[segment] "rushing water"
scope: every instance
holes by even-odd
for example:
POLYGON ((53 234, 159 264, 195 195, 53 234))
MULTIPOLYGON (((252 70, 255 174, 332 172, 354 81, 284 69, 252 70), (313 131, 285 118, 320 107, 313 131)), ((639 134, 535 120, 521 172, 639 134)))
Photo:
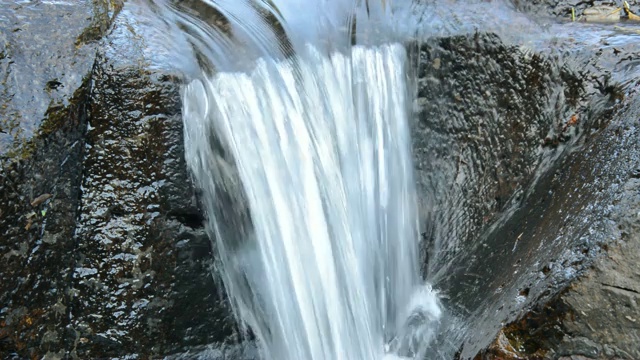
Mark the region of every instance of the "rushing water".
MULTIPOLYGON (((540 32, 539 20, 515 11, 507 1, 378 1, 304 0, 244 1, 240 0, 151 0, 162 22, 153 24, 162 36, 145 38, 155 50, 171 43, 161 62, 176 66, 187 79, 183 94, 187 160, 201 193, 219 263, 217 267, 239 321, 249 338, 255 337, 265 359, 345 359, 434 358, 473 357, 491 341, 500 328, 563 281, 567 267, 552 259, 577 235, 549 240, 569 219, 544 210, 548 203, 526 200, 539 194, 551 200, 551 191, 525 179, 534 171, 535 179, 546 179, 565 151, 537 146, 536 135, 552 134, 578 111, 564 97, 572 91, 574 78, 529 51, 541 51, 568 68, 585 57, 593 58, 589 46, 601 48, 603 39, 577 24, 549 24, 549 31, 540 32), (416 198, 410 159, 408 122, 416 73, 425 74, 415 81, 422 92, 423 110, 442 105, 443 111, 425 111, 414 125, 421 193, 422 220, 426 220, 425 242, 430 242, 429 273, 447 300, 448 316, 444 317, 437 297, 418 275, 416 198), (402 45, 433 36, 471 34, 470 49, 421 52, 419 62, 429 70, 415 73, 402 45), (491 31, 520 46, 521 52, 477 31, 491 31), (447 86, 437 86, 436 81, 452 78, 447 86), (526 86, 540 72, 535 88, 526 86), (193 4, 204 4, 215 12, 207 12, 193 4), (508 110, 498 108, 507 100, 508 110)), ((605 46, 619 46, 625 38, 610 38, 605 46)), ((466 44, 459 39, 447 39, 445 44, 466 44)))
POLYGON ((404 47, 391 41, 395 23, 384 19, 393 10, 386 2, 359 3, 348 1, 282 2, 207 1, 203 4, 229 22, 212 27, 187 11, 171 11, 184 33, 185 54, 194 51, 191 65, 182 67, 191 79, 183 91, 186 160, 201 191, 219 264, 217 269, 242 328, 257 338, 263 359, 291 360, 424 358, 442 315, 436 293, 420 277, 418 260, 418 219, 408 123, 413 99, 408 73, 408 58, 404 47), (265 12, 277 19, 266 22, 265 12), (353 40, 366 46, 352 45, 353 40))
POLYGON ((191 82, 184 91, 184 115, 188 162, 204 194, 222 263, 222 273, 227 289, 240 318, 250 327, 258 338, 268 359, 382 359, 387 352, 410 356, 422 356, 441 314, 434 293, 422 283, 418 271, 416 198, 409 145, 408 112, 409 97, 405 79, 405 51, 400 45, 386 45, 374 48, 355 47, 349 57, 338 53, 324 57, 312 47, 298 58, 298 63, 260 61, 251 73, 221 73, 212 78, 191 82), (227 221, 228 210, 217 206, 219 187, 227 185, 212 175, 221 169, 215 159, 219 156, 211 145, 213 136, 220 137, 236 162, 252 224, 242 239, 229 233, 227 221))

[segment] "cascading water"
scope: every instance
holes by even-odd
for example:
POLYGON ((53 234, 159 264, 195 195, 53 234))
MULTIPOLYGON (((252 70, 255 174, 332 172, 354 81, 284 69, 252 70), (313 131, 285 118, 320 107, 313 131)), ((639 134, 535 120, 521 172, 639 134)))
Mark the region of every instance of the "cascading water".
MULTIPOLYGON (((255 40, 256 46, 243 45, 244 54, 256 49, 257 61, 242 71, 204 72, 183 89, 186 160, 202 193, 220 265, 218 269, 233 307, 243 327, 256 335, 263 358, 278 360, 378 359, 400 357, 423 359, 442 315, 436 295, 420 277, 418 259, 418 222, 408 120, 411 113, 412 93, 407 83, 407 52, 400 44, 382 44, 365 47, 336 46, 334 41, 316 41, 324 20, 340 19, 335 13, 323 16, 318 7, 315 31, 290 36, 288 56, 265 56, 264 39, 279 38, 272 26, 265 26, 258 16, 238 16, 252 7, 222 2, 207 2, 230 19, 245 18, 235 24, 243 39, 255 40)), ((199 50, 217 68, 229 67, 220 49, 231 49, 228 35, 194 26, 198 44, 207 43, 204 34, 216 33, 217 46, 200 46, 199 50)), ((294 23, 285 21, 297 13, 284 4, 276 12, 285 31, 294 23)), ((343 3, 341 8, 360 14, 373 13, 374 6, 343 3)), ((350 19, 346 24, 346 44, 351 41, 350 19)), ((361 29, 370 16, 357 19, 361 29)))
MULTIPOLYGON (((371 49, 354 48, 351 59, 341 54, 325 57, 311 49, 296 71, 289 63, 270 64, 261 61, 251 74, 223 73, 211 79, 191 83, 184 92, 184 114, 188 162, 211 207, 215 206, 217 186, 212 177, 211 159, 217 157, 210 146, 212 133, 224 139, 236 161, 255 231, 237 245, 219 231, 219 213, 211 217, 223 266, 225 283, 239 315, 260 339, 268 359, 380 359, 385 352, 384 345, 398 335, 391 347, 404 353, 416 353, 420 345, 407 342, 402 333, 407 321, 421 321, 430 327, 440 314, 434 295, 421 288, 417 262, 417 220, 407 121, 407 91, 404 80, 404 51, 398 44, 371 49)), ((427 337, 416 342, 428 343, 427 337)))

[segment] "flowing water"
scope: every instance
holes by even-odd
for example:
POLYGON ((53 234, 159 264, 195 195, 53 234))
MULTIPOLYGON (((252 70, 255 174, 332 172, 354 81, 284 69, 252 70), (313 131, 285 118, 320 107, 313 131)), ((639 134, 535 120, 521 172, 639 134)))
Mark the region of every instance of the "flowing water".
MULTIPOLYGON (((566 283, 564 266, 555 266, 550 277, 546 266, 579 237, 563 240, 555 235, 554 216, 544 217, 546 204, 527 201, 550 193, 543 184, 571 144, 545 149, 537 138, 553 134, 577 111, 566 97, 574 92, 572 68, 580 68, 592 58, 591 46, 599 47, 603 37, 576 24, 547 24, 548 31, 541 31, 543 21, 515 11, 508 1, 460 1, 240 0, 147 0, 154 35, 144 36, 154 53, 149 58, 184 75, 183 106, 186 157, 206 211, 217 260, 216 277, 221 278, 241 328, 248 339, 256 338, 263 359, 372 359, 473 357, 493 340, 496 332, 552 289, 566 283), (424 239, 422 251, 428 248, 428 261, 418 260, 418 199, 424 239), (502 193, 503 178, 520 179, 511 192, 502 193), (419 43, 429 37, 453 37, 434 42, 435 50, 419 43), (493 32, 519 48, 509 47, 481 31, 493 32), (550 66, 537 55, 538 51, 567 68, 550 66), (411 161, 409 123, 414 135, 415 164, 411 161), (417 43, 419 50, 408 54, 404 46, 417 43), (418 195, 414 187, 413 165, 417 170, 418 195), (434 281, 441 293, 434 292, 427 283, 434 281), (556 240, 542 237, 534 225, 556 240), (438 298, 446 299, 446 315, 438 298), (430 278, 419 276, 420 265, 430 278), (423 111, 419 119, 412 119, 415 111, 423 111), (451 36, 474 33, 473 38, 451 36)), ((608 46, 617 46, 626 39, 609 36, 608 46)))
POLYGON ((408 91, 405 81, 405 51, 399 44, 372 48, 354 48, 350 56, 337 53, 330 56, 321 55, 312 47, 298 59, 298 65, 261 61, 251 73, 221 73, 210 79, 191 82, 184 91, 184 115, 188 162, 206 198, 217 243, 226 287, 240 318, 258 336, 267 359, 382 359, 386 352, 411 356, 422 355, 441 313, 433 292, 422 283, 418 271, 416 198, 409 145, 408 112, 408 91), (212 136, 220 136, 236 162, 252 225, 241 239, 223 230, 228 209, 216 207, 218 187, 226 184, 215 181, 216 153, 211 146, 212 136))
POLYGON ((396 22, 383 21, 392 9, 383 4, 358 4, 347 1, 328 3, 288 1, 276 8, 270 4, 220 1, 204 3, 231 23, 213 28, 183 12, 176 12, 187 35, 185 42, 196 46, 191 79, 183 91, 186 160, 202 193, 219 264, 218 271, 243 330, 257 338, 263 359, 287 360, 424 358, 442 316, 437 294, 419 276, 417 203, 410 144, 409 120, 413 98, 406 48, 389 40, 396 22), (265 11, 280 20, 272 23, 265 20, 265 11), (355 41, 368 46, 351 45, 355 41))

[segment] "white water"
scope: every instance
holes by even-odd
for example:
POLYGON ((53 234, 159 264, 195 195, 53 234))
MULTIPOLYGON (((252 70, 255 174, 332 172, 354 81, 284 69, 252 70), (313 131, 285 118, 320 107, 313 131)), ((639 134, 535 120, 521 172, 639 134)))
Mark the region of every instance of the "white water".
MULTIPOLYGON (((271 25, 263 20, 250 1, 228 0, 204 0, 231 21, 232 34, 211 27, 190 14, 174 10, 162 13, 163 24, 173 29, 165 35, 181 44, 191 44, 200 56, 198 61, 189 48, 174 55, 191 81, 182 91, 186 158, 202 197, 219 261, 217 269, 242 328, 256 337, 264 360, 359 360, 424 358, 440 322, 441 310, 436 293, 419 277, 418 220, 408 121, 411 114, 412 94, 407 83, 407 55, 402 45, 392 44, 396 35, 407 31, 407 23, 389 21, 392 10, 406 18, 412 7, 392 6, 390 2, 371 1, 366 12, 362 2, 326 0, 261 2, 259 6, 276 14, 291 43, 283 47, 271 25), (368 47, 350 45, 354 13, 358 18, 355 39, 368 47), (203 58, 209 66, 197 71, 203 58)), ((157 0, 161 7, 173 9, 165 0, 157 0)))
POLYGON ((374 48, 354 48, 350 57, 335 53, 329 58, 309 47, 295 68, 291 63, 260 61, 252 73, 222 73, 210 79, 192 82, 184 91, 185 139, 188 163, 209 202, 210 224, 215 233, 226 287, 240 318, 256 334, 266 359, 316 360, 327 359, 367 360, 384 358, 386 353, 422 357, 433 335, 441 313, 434 293, 421 282, 418 269, 416 197, 412 173, 408 119, 409 94, 405 81, 405 51, 400 45, 386 45, 374 48), (216 209, 216 195, 225 181, 215 181, 213 160, 218 156, 210 145, 213 134, 221 138, 235 159, 253 226, 244 239, 237 239, 224 232, 225 211, 216 209))

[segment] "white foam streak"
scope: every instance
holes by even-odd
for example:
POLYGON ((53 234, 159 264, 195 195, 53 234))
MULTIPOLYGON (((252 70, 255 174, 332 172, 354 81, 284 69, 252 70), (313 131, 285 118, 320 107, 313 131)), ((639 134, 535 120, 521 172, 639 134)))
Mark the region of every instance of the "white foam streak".
POLYGON ((205 198, 220 257, 226 287, 238 315, 258 338, 265 358, 283 360, 382 359, 390 354, 416 356, 424 352, 432 336, 439 319, 440 313, 435 294, 421 284, 418 269, 416 197, 412 173, 408 123, 409 96, 404 77, 405 51, 399 44, 368 48, 355 47, 349 57, 339 53, 327 57, 310 46, 294 63, 260 60, 252 73, 221 73, 212 78, 192 82, 184 91, 184 109, 186 157, 205 198), (252 229, 238 229, 237 236, 221 230, 229 225, 231 213, 215 205, 221 201, 220 195, 239 191, 228 180, 223 182, 225 167, 212 168, 212 160, 221 157, 211 145, 214 136, 226 145, 235 161, 239 178, 250 214, 251 224, 236 222, 252 229), (420 336, 419 346, 405 338, 420 336))

